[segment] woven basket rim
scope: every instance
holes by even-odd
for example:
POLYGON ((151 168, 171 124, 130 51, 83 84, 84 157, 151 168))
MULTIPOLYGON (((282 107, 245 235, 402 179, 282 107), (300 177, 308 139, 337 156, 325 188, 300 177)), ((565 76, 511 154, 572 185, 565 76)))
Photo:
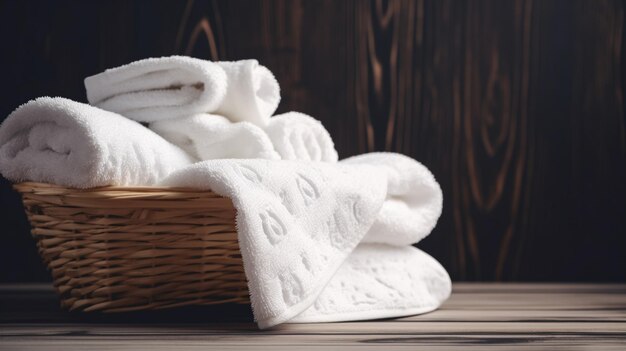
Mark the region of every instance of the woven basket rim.
POLYGON ((37 189, 46 190, 56 190, 68 193, 95 192, 108 192, 113 191, 136 192, 178 192, 207 193, 214 193, 212 190, 186 187, 152 186, 118 186, 116 185, 102 186, 90 188, 74 188, 50 183, 32 182, 20 182, 12 184, 13 188, 21 192, 31 192, 37 189))

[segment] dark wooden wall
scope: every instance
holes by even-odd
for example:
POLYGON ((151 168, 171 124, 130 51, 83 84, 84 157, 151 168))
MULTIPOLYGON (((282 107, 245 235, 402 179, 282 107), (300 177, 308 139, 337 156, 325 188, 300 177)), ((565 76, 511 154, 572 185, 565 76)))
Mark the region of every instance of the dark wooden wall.
MULTIPOLYGON (((281 84, 283 99, 279 111, 299 110, 321 119, 334 138, 341 157, 376 150, 400 151, 421 161, 431 169, 444 189, 444 213, 432 235, 419 245, 440 260, 455 279, 492 280, 626 281, 626 121, 624 110, 625 55, 624 50, 624 2, 607 0, 493 0, 471 1, 435 0, 391 0, 137 1, 3 1, 0 6, 0 34, 3 89, 0 110, 2 118, 20 104, 40 95, 59 95, 85 102, 83 77, 144 57, 182 54, 217 60, 256 58, 272 70, 281 84)), ((0 282, 45 279, 17 197, 3 179, 0 190, 0 282)))

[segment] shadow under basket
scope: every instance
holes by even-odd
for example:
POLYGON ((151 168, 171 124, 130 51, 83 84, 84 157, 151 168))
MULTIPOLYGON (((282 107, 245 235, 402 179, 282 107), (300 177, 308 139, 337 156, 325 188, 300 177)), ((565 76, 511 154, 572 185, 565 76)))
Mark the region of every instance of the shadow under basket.
POLYGON ((73 189, 41 183, 20 183, 13 186, 21 195, 41 257, 50 270, 63 307, 72 310, 114 312, 149 310, 185 306, 230 303, 249 304, 249 295, 236 233, 235 218, 236 212, 231 201, 210 191, 177 188, 137 187, 105 187, 89 189, 73 189))

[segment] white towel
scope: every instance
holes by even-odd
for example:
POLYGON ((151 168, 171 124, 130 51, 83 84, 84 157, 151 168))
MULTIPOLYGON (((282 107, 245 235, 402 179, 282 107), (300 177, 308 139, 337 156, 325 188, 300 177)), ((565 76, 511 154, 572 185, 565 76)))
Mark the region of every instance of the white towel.
MULTIPOLYGON (((386 167, 371 164, 254 160, 216 160, 201 162, 176 172, 163 181, 164 185, 211 189, 221 195, 231 198, 236 209, 239 239, 255 317, 260 328, 265 328, 285 322, 332 321, 400 316, 429 311, 439 306, 450 294, 450 280, 444 269, 430 257, 408 246, 400 247, 376 244, 363 244, 351 257, 350 253, 372 227, 387 195, 387 184, 396 184, 387 179, 389 172, 386 167), (364 298, 376 300, 370 303, 362 303, 364 298)), ((395 244, 392 234, 376 233, 372 235, 395 244)))
POLYGON ((150 128, 168 140, 184 149, 201 160, 233 158, 241 159, 252 158, 333 162, 337 162, 337 154, 332 140, 329 134, 320 122, 309 116, 295 111, 272 117, 264 129, 248 122, 238 122, 234 123, 222 116, 210 114, 199 114, 176 119, 161 120, 150 123, 150 128))
POLYGON ((392 153, 370 153, 342 160, 339 164, 372 165, 385 172, 387 184, 387 195, 380 212, 362 242, 348 258, 311 307, 290 321, 296 323, 341 321, 397 317, 429 312, 439 307, 451 294, 451 281, 445 270, 435 259, 408 244, 417 242, 429 234, 434 227, 441 213, 442 199, 441 189, 430 171, 417 161, 403 155, 392 153))
POLYGON ((198 114, 187 117, 174 119, 162 120, 150 123, 150 128, 170 142, 179 146, 200 160, 223 159, 233 158, 242 159, 250 158, 273 159, 280 159, 267 135, 260 127, 248 122, 233 123, 223 116, 207 114, 198 114))
POLYGON ((92 105, 121 114, 137 121, 148 122, 185 117, 200 113, 213 113, 224 115, 233 121, 246 121, 263 126, 276 109, 280 100, 279 86, 271 72, 254 60, 218 63, 182 56, 173 56, 158 58, 149 58, 111 69, 85 79, 85 84, 88 100, 92 105))
POLYGON ((137 121, 150 122, 163 119, 182 117, 197 113, 215 111, 223 101, 227 91, 227 76, 223 69, 216 64, 208 61, 182 56, 173 56, 158 58, 150 58, 137 61, 115 68, 109 69, 99 74, 88 77, 84 81, 89 103, 100 108, 121 114, 137 121))
POLYGON ((379 211, 386 193, 386 181, 384 173, 369 165, 345 165, 292 161, 254 160, 216 160, 200 162, 174 173, 163 181, 163 185, 211 189, 218 194, 231 198, 237 211, 237 224, 239 241, 249 288, 254 315, 260 328, 267 328, 287 321, 310 307, 345 259, 361 240, 374 221, 375 215, 379 211))
POLYGON ((178 147, 172 145, 156 134, 138 123, 113 113, 84 104, 61 98, 42 97, 24 104, 15 110, 0 126, 0 173, 13 182, 30 181, 52 183, 70 187, 85 188, 108 185, 152 185, 174 170, 192 164, 195 160, 178 147))
POLYGON ((331 137, 328 132, 319 121, 305 114, 297 112, 290 112, 275 116, 270 119, 265 129, 275 149, 282 159, 289 160, 300 160, 330 162, 337 162, 338 156, 331 137))
POLYGON ((437 309, 451 294, 451 281, 445 269, 432 257, 420 250, 411 246, 397 247, 378 244, 360 244, 350 255, 313 304, 305 311, 288 322, 293 323, 330 322, 399 317, 425 313, 437 309))
POLYGON ((433 230, 442 211, 443 197, 441 189, 431 172, 427 168, 417 161, 401 154, 384 152, 380 153, 370 153, 348 158, 339 162, 343 164, 354 164, 375 165, 386 172, 388 182, 387 186, 388 192, 387 197, 372 227, 364 239, 364 242, 398 245, 408 245, 418 242, 433 230))

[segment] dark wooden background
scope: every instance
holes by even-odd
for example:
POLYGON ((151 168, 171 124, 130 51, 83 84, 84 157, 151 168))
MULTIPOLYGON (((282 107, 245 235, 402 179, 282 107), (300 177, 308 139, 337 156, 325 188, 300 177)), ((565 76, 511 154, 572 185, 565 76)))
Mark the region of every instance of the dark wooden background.
MULTIPOLYGON (((273 71, 281 84, 283 98, 279 111, 300 110, 321 120, 333 136, 341 157, 376 150, 398 151, 419 159, 432 170, 444 189, 444 213, 435 231, 420 246, 440 260, 456 280, 626 281, 626 120, 624 112, 625 52, 624 1, 601 0, 493 0, 471 1, 433 0, 380 0, 148 1, 4 1, 0 3, 0 67, 2 80, 1 119, 27 100, 44 95, 63 96, 85 102, 83 77, 144 57, 183 54, 217 60, 256 58, 273 71)), ((17 195, 11 191, 7 180, 0 181, 0 281, 24 281, 49 279, 37 257, 17 195)))

